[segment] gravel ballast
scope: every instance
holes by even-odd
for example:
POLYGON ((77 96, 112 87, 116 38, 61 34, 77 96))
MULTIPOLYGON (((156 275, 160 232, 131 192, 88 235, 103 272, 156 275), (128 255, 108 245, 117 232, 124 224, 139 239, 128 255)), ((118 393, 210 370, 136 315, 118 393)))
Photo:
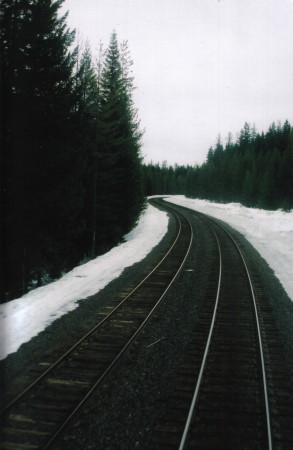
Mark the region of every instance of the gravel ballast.
MULTIPOLYGON (((55 448, 66 449, 129 449, 137 448, 148 449, 154 448, 151 442, 152 432, 157 422, 168 406, 168 397, 172 391, 174 375, 182 358, 206 291, 211 262, 210 253, 212 244, 210 235, 202 223, 190 212, 189 217, 193 225, 194 233, 194 243, 187 261, 172 289, 167 295, 153 318, 128 351, 123 361, 111 372, 110 376, 90 401, 83 412, 72 424, 55 448)), ((95 317, 101 310, 112 302, 114 297, 121 296, 143 278, 150 267, 156 263, 175 236, 175 223, 171 216, 167 234, 158 246, 141 262, 125 270, 122 275, 97 294, 81 302, 79 307, 56 321, 44 331, 0 363, 1 372, 4 377, 3 403, 8 402, 41 372, 57 353, 61 354, 79 337, 95 324, 95 317)), ((229 229, 240 245, 249 267, 254 273, 262 290, 262 301, 266 302, 270 309, 270 321, 273 322, 284 357, 284 363, 288 368, 288 378, 292 380, 293 354, 293 304, 267 264, 250 244, 235 230, 229 229)))

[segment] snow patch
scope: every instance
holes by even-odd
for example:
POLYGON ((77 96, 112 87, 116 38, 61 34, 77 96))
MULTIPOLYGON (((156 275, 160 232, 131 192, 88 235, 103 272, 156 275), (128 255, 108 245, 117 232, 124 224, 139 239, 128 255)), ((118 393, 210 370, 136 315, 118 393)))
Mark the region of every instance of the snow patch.
POLYGON ((86 298, 98 292, 114 279, 120 276, 124 269, 145 258, 148 254, 161 240, 167 232, 168 224, 168 217, 167 213, 160 211, 149 204, 135 228, 128 234, 124 236, 125 242, 112 249, 107 253, 95 259, 75 268, 57 281, 36 289, 18 299, 0 305, 0 359, 4 358, 9 354, 17 351, 20 345, 28 341, 42 331, 55 320, 78 307, 78 301, 86 298))
POLYGON ((286 291, 289 297, 293 300, 293 211, 289 212, 285 212, 281 210, 271 211, 245 207, 238 203, 220 204, 198 199, 189 199, 184 196, 164 196, 165 199, 171 203, 187 207, 191 209, 199 211, 222 220, 229 224, 246 237, 249 242, 253 245, 267 262, 274 272, 286 291))

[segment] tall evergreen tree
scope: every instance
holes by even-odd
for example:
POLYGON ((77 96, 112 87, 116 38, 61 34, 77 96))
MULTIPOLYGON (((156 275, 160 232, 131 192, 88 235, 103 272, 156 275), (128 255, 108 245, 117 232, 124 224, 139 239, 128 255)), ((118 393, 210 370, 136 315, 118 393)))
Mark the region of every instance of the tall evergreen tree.
POLYGON ((97 229, 99 233, 99 248, 114 240, 119 240, 135 223, 141 210, 143 199, 140 169, 140 138, 139 125, 136 120, 131 96, 132 90, 132 82, 128 75, 128 60, 124 52, 123 68, 116 34, 113 32, 108 49, 101 80, 101 97, 98 123, 99 143, 99 151, 98 155, 99 173, 97 203, 97 229))
POLYGON ((97 163, 97 145, 99 102, 99 68, 97 73, 93 63, 90 49, 87 43, 82 55, 79 64, 77 75, 77 84, 80 94, 80 101, 78 107, 80 138, 82 148, 85 159, 85 165, 83 173, 83 178, 84 198, 82 216, 85 225, 81 240, 81 246, 85 254, 95 256, 96 211, 96 201, 97 179, 98 170, 97 163))
POLYGON ((123 41, 120 50, 120 57, 122 74, 123 90, 123 94, 125 105, 125 158, 124 175, 127 180, 125 186, 124 209, 124 223, 125 231, 129 230, 137 220, 142 208, 143 200, 142 176, 141 169, 141 161, 142 159, 140 154, 141 140, 143 133, 140 128, 140 122, 138 118, 138 112, 134 105, 133 96, 134 89, 132 72, 131 68, 133 64, 130 54, 127 41, 123 41))

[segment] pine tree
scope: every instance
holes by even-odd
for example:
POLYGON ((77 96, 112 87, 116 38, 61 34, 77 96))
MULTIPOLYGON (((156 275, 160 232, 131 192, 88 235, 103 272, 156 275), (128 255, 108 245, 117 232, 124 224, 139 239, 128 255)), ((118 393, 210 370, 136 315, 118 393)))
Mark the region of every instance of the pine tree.
POLYGON ((98 123, 99 143, 100 151, 98 155, 99 173, 97 203, 97 230, 99 237, 99 247, 119 239, 133 226, 141 210, 143 201, 140 162, 140 139, 139 124, 136 120, 131 96, 132 88, 132 80, 128 75, 127 56, 125 52, 122 66, 117 37, 113 32, 108 49, 101 80, 101 97, 98 123))
POLYGON ((251 141, 251 132, 250 125, 246 122, 245 121, 244 128, 240 131, 240 135, 238 140, 239 146, 241 151, 245 151, 250 143, 251 141))
POLYGON ((141 164, 142 159, 140 154, 141 140, 143 133, 140 128, 140 122, 138 118, 138 112, 134 105, 133 96, 134 90, 132 72, 131 68, 133 64, 128 47, 128 41, 123 41, 120 47, 120 56, 122 75, 123 91, 123 95, 126 109, 125 114, 125 150, 126 156, 124 169, 127 182, 125 185, 124 210, 124 225, 125 231, 128 231, 136 222, 140 214, 144 200, 143 194, 141 164))
POLYGON ((102 44, 100 45, 98 71, 94 66, 90 49, 87 43, 80 60, 77 75, 77 83, 80 94, 80 101, 78 107, 80 138, 81 144, 85 158, 85 165, 83 177, 84 198, 82 215, 85 226, 82 238, 81 246, 85 254, 94 257, 96 248, 95 242, 96 230, 96 197, 98 169, 97 163, 98 141, 99 90, 100 76, 100 70, 102 54, 102 44))

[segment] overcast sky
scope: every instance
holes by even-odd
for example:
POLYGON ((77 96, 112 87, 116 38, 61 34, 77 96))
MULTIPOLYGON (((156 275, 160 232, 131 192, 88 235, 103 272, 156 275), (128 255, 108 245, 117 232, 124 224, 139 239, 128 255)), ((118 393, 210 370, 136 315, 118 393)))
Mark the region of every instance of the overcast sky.
POLYGON ((293 0, 65 0, 62 10, 70 10, 67 23, 71 29, 76 28, 84 40, 88 39, 94 53, 101 39, 107 47, 113 29, 117 32, 119 43, 127 39, 133 62, 133 73, 136 89, 134 99, 145 132, 142 151, 146 161, 161 162, 165 160, 170 164, 200 164, 205 160, 209 147, 215 144, 219 133, 224 143, 229 131, 235 137, 246 121, 251 125, 255 124, 257 131, 265 131, 272 122, 289 120, 293 124, 293 0))

